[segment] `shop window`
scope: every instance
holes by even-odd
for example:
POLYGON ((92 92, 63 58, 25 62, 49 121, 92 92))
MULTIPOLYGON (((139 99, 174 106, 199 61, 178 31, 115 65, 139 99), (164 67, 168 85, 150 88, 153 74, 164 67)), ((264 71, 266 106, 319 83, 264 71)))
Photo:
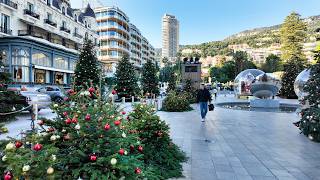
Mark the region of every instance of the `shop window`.
POLYGON ((66 59, 63 57, 57 56, 56 58, 55 56, 54 63, 54 67, 58 69, 68 69, 68 63, 67 59, 66 59))
POLYGON ((56 72, 55 75, 55 84, 64 84, 64 74, 62 73, 56 72))
POLYGON ((32 56, 32 64, 35 65, 50 67, 52 66, 51 60, 50 60, 49 56, 43 53, 42 53, 36 52, 38 53, 33 53, 32 56))
POLYGON ((15 48, 12 53, 12 64, 15 65, 20 65, 27 66, 29 65, 29 61, 30 55, 28 51, 29 50, 23 49, 15 48))
POLYGON ((76 67, 76 60, 70 60, 70 70, 74 71, 76 67))
POLYGON ((15 66, 13 68, 13 80, 17 82, 29 82, 29 67, 15 66))
POLYGON ((44 84, 46 81, 45 77, 46 79, 46 72, 43 70, 36 69, 35 71, 35 75, 34 80, 35 78, 35 83, 42 84, 44 84))
POLYGON ((5 49, 0 49, 0 61, 6 66, 10 65, 9 64, 8 57, 8 53, 7 55, 8 51, 5 49))

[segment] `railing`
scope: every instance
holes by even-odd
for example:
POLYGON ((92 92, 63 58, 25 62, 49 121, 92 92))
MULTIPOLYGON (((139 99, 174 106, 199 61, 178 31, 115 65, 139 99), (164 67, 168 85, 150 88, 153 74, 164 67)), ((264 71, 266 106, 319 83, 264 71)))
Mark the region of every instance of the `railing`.
POLYGON ((46 23, 52 26, 57 27, 57 23, 56 23, 49 19, 45 19, 45 23, 46 23))
POLYGON ((63 27, 60 27, 60 30, 65 32, 70 33, 70 30, 65 27, 61 26, 63 27))
POLYGON ((17 3, 14 2, 10 0, 0 0, 0 3, 2 3, 15 9, 17 9, 18 8, 17 3))
POLYGON ((73 35, 78 38, 82 39, 83 37, 83 36, 75 32, 73 35))
POLYGON ((2 27, 0 27, 0 31, 3 33, 10 35, 12 34, 12 30, 8 28, 2 27))
POLYGON ((18 36, 31 36, 40 38, 45 39, 43 38, 47 36, 46 35, 38 32, 26 30, 18 30, 18 36))
POLYGON ((40 17, 40 15, 30 10, 26 9, 24 9, 24 14, 26 14, 35 18, 39 19, 40 17))

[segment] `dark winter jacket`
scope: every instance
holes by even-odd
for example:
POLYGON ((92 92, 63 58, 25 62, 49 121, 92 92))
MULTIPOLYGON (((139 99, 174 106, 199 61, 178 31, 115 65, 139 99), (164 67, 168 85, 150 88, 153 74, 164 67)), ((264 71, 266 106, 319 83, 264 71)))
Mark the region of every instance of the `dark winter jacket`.
POLYGON ((197 102, 207 102, 212 100, 211 97, 211 96, 210 92, 206 89, 201 90, 201 88, 198 92, 197 97, 197 102))

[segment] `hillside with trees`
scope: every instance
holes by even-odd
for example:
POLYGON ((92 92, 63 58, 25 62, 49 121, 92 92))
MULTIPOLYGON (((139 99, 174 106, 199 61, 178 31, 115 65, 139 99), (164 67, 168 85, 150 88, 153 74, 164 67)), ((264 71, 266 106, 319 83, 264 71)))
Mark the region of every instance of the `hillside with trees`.
MULTIPOLYGON (((228 49, 228 45, 241 44, 247 43, 250 47, 255 48, 264 48, 269 46, 274 43, 281 43, 280 34, 281 23, 280 25, 276 25, 268 27, 257 28, 250 30, 246 30, 230 36, 225 39, 221 41, 213 41, 195 45, 185 45, 180 49, 197 49, 201 50, 201 56, 203 57, 219 55, 230 55, 230 49, 228 49)), ((310 39, 312 36, 314 40, 320 38, 319 33, 316 33, 320 31, 320 16, 313 16, 303 19, 307 26, 307 35, 306 42, 310 41, 310 39)))

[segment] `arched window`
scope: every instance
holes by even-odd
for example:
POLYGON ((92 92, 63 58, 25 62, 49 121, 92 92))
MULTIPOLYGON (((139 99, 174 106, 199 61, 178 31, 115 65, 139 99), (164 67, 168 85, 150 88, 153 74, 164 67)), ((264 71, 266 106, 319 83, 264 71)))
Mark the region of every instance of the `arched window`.
POLYGON ((78 21, 76 13, 74 16, 74 20, 77 22, 78 21))
POLYGON ((66 15, 65 14, 65 7, 62 7, 62 14, 66 15))

